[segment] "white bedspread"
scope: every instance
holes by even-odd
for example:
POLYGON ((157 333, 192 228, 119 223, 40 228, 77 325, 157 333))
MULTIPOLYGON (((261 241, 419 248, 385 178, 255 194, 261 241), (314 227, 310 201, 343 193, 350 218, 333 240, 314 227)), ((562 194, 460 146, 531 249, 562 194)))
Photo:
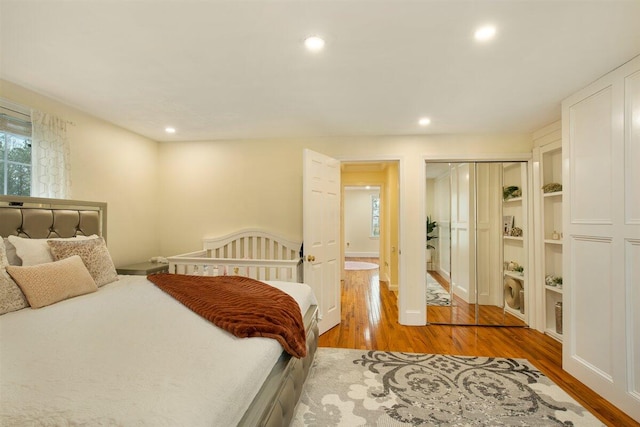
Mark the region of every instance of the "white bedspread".
MULTIPOLYGON (((237 424, 282 351, 280 344, 269 338, 237 338, 213 325, 184 307, 141 276, 120 276, 120 281, 101 287, 99 291, 36 310, 26 309, 0 316, 0 426, 26 425, 63 426, 69 425, 178 426, 232 426, 237 424)), ((298 283, 268 282, 294 296, 304 313, 316 300, 309 287, 298 283)))

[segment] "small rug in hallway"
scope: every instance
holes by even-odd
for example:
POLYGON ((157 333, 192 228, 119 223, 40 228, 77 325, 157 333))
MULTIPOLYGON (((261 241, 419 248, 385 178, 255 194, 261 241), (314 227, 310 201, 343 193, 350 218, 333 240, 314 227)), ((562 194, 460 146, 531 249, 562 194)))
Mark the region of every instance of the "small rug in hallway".
POLYGON ((596 418, 544 375, 523 359, 473 357, 319 348, 291 425, 296 427, 309 426, 496 426, 603 426, 596 418))
POLYGON ((427 272, 427 278, 426 299, 427 305, 438 306, 450 306, 451 304, 450 294, 427 272))
POLYGON ((371 270, 379 268, 378 264, 366 262, 358 261, 345 261, 345 270, 371 270))

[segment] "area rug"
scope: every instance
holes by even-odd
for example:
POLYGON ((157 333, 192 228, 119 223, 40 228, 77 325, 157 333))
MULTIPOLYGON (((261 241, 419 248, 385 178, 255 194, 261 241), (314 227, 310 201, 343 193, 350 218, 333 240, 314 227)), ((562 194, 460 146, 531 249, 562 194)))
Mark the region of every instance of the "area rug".
POLYGON ((379 265, 374 263, 365 262, 357 261, 345 261, 345 270, 371 270, 379 268, 379 265))
POLYGON ((291 425, 296 427, 307 426, 550 426, 602 426, 603 424, 555 384, 524 359, 475 357, 319 348, 291 425))
POLYGON ((427 305, 438 306, 451 306, 451 301, 450 294, 427 272, 427 276, 426 299, 427 305))

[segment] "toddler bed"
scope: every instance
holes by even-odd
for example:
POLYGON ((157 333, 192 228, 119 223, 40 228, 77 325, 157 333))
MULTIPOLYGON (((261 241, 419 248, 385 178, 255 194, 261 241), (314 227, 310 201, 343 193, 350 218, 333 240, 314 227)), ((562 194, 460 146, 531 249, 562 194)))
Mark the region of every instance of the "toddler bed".
MULTIPOLYGON (((288 426, 317 345, 316 301, 308 286, 288 281, 271 281, 267 283, 293 296, 300 309, 305 323, 307 356, 299 359, 284 352, 278 342, 269 338, 240 339, 213 325, 189 310, 141 276, 121 276, 91 292, 36 309, 13 309, 0 317, 0 425, 95 425, 288 426)), ((51 247, 63 247, 80 236, 105 235, 106 204, 0 196, 0 235, 39 238, 64 238, 51 247)), ((0 266, 0 273, 6 274, 4 266, 0 266)), ((14 265, 16 254, 10 254, 14 265)))

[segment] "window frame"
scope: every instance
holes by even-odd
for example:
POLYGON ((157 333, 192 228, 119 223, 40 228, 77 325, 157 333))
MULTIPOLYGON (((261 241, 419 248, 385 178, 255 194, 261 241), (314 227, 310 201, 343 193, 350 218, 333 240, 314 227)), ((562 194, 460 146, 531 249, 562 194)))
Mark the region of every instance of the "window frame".
POLYGON ((380 194, 371 194, 371 216, 370 238, 380 238, 380 194))
POLYGON ((32 128, 30 109, 3 99, 0 99, 0 133, 2 136, 2 152, 0 155, 0 167, 2 171, 0 186, 0 193, 4 195, 9 195, 30 196, 33 191, 32 177, 33 171, 32 128), (28 169, 28 194, 21 192, 18 194, 9 193, 9 172, 12 168, 14 166, 28 169), (23 162, 11 159, 11 151, 15 148, 15 140, 22 142, 22 148, 29 147, 29 162, 23 162))

